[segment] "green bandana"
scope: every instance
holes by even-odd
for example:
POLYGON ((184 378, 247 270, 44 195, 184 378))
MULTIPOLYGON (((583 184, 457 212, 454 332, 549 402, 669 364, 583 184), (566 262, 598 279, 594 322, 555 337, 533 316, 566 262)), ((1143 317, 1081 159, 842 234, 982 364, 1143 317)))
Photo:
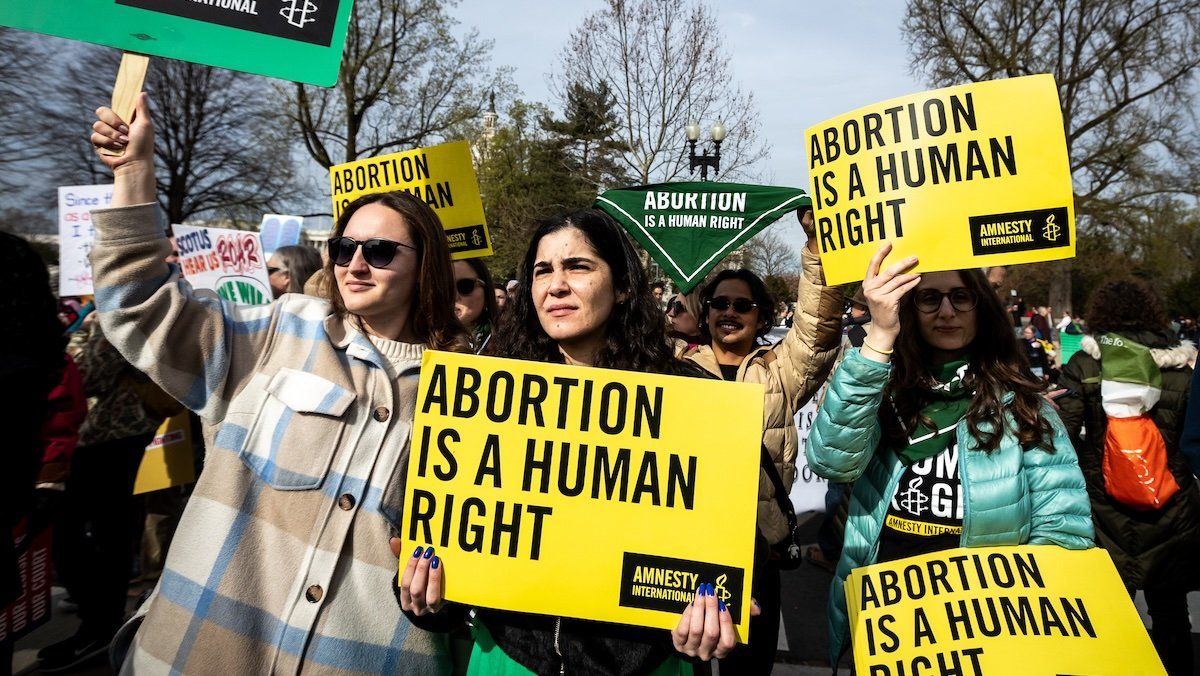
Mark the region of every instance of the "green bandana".
POLYGON ((943 452, 954 439, 956 425, 965 415, 970 405, 973 392, 967 389, 962 382, 969 362, 966 358, 945 363, 936 375, 938 383, 932 390, 935 399, 922 409, 921 416, 934 424, 928 427, 920 419, 910 435, 908 446, 898 453, 904 465, 910 465, 943 452))
POLYGON ((674 282, 679 292, 686 294, 698 285, 708 273, 732 252, 743 245, 769 224, 803 206, 811 205, 811 200, 803 190, 794 188, 717 182, 685 182, 641 186, 607 191, 597 198, 595 206, 607 212, 649 253, 674 282))

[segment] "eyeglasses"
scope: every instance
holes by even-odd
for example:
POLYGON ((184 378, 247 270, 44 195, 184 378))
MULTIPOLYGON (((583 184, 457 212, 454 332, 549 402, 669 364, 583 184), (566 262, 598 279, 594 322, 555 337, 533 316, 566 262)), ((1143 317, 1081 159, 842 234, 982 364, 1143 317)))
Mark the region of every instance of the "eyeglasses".
POLYGON ((274 274, 278 272, 283 272, 287 271, 284 268, 268 266, 267 271, 269 275, 274 274))
POLYGON ((740 298, 732 299, 722 296, 718 296, 706 301, 706 305, 710 308, 719 312, 724 311, 732 306, 733 310, 739 314, 747 314, 757 306, 757 303, 747 298, 740 298))
POLYGON ((670 316, 686 313, 686 307, 682 301, 674 300, 667 304, 666 314, 670 316))
POLYGON ((978 296, 973 290, 963 287, 957 287, 945 292, 935 289, 923 289, 916 292, 915 303, 919 311, 928 314, 938 312, 942 305, 943 298, 948 298, 954 310, 961 312, 967 312, 976 308, 978 301, 978 296))
POLYGON ((477 287, 482 285, 481 279, 473 278, 463 278, 455 281, 455 287, 458 295, 465 296, 472 294, 477 287))
POLYGON ((385 267, 391 263, 400 247, 417 251, 416 247, 407 244, 379 238, 374 238, 360 242, 348 237, 341 236, 328 239, 329 256, 337 266, 348 266, 352 259, 357 248, 361 245, 363 252, 363 257, 369 266, 376 268, 385 267))

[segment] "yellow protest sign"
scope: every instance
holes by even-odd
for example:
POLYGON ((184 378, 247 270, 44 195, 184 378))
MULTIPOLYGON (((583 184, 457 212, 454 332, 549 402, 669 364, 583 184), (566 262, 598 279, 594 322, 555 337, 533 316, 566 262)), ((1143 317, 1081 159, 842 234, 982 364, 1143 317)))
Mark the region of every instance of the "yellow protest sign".
POLYGON ((160 425, 152 442, 147 446, 135 480, 134 494, 141 494, 190 483, 195 481, 195 468, 192 443, 192 431, 188 413, 185 412, 167 419, 160 425))
POLYGON ((893 242, 891 261, 918 254, 918 272, 1054 260, 1075 256, 1073 188, 1057 89, 1052 75, 1036 75, 951 87, 884 101, 820 123, 806 130, 816 231, 827 282, 838 285, 862 279, 868 262, 884 240, 893 242))
POLYGON ((1099 548, 1073 552, 1052 545, 984 548, 962 548, 856 569, 845 581, 856 672, 864 676, 915 676, 919 674, 956 673, 966 676, 1015 673, 1043 674, 1140 675, 1166 674, 1140 618, 1107 552, 1099 548))
POLYGON ((436 212, 445 231, 452 258, 457 259, 488 256, 493 253, 469 145, 465 140, 359 160, 330 167, 330 174, 333 215, 336 221, 344 207, 360 196, 380 192, 403 190, 421 199, 436 212))
POLYGON ((408 548, 433 545, 444 564, 444 594, 449 600, 492 608, 671 629, 701 583, 709 583, 729 608, 742 641, 749 639, 749 619, 764 390, 756 385, 427 351, 424 355, 411 446, 401 536, 408 548))

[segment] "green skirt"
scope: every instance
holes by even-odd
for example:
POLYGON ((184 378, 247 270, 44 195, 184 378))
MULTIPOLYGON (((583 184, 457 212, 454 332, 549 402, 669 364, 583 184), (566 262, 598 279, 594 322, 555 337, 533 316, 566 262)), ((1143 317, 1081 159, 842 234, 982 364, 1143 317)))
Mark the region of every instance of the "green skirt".
MULTIPOLYGON (((476 620, 471 623, 474 641, 466 676, 537 676, 534 672, 521 665, 506 655, 500 647, 496 645, 490 633, 482 622, 476 620)), ((682 659, 673 656, 668 658, 656 669, 652 672, 651 676, 695 676, 692 664, 682 659)))

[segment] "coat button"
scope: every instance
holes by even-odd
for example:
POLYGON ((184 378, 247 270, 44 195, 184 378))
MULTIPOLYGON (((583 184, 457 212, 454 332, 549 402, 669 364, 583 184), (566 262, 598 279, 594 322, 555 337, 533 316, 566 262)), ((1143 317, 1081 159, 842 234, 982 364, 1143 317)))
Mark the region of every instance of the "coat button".
POLYGON ((373 416, 376 421, 382 422, 386 421, 389 417, 390 413, 387 407, 381 406, 374 410, 373 416))
POLYGON ((321 586, 314 584, 307 588, 305 596, 308 601, 314 603, 319 602, 323 596, 323 590, 321 586))
POLYGON ((353 495, 347 493, 340 496, 337 502, 339 508, 345 511, 348 511, 354 508, 356 501, 353 495))

